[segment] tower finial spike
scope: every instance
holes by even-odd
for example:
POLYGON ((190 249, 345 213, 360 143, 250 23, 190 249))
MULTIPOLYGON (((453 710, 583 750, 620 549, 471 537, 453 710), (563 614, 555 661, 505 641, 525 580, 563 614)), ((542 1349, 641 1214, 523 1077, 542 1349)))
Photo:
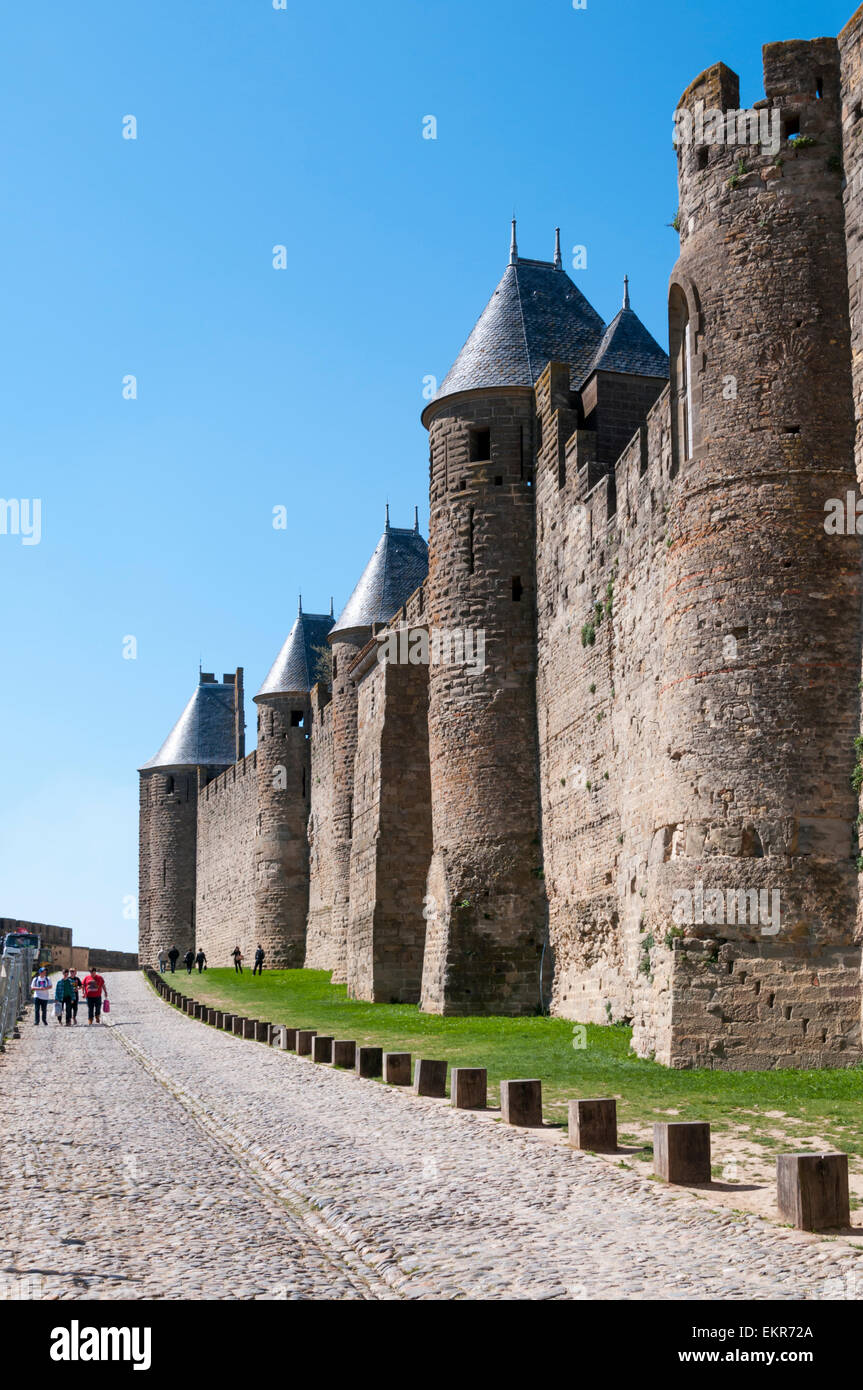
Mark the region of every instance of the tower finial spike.
POLYGON ((415 522, 414 527, 415 533, 419 531, 418 509, 418 505, 415 505, 415 522))
POLYGON ((302 597, 300 592, 298 600, 298 615, 302 615, 302 597))
POLYGON ((385 525, 388 530, 390 524, 389 505, 387 500, 385 507, 385 525))
POLYGON ((333 596, 331 596, 330 603, 330 617, 334 619, 334 603, 333 596))
POLYGON ((629 279, 628 275, 624 275, 624 286, 623 309, 630 309, 629 279))
POLYGON ((556 226, 555 233, 554 268, 559 270, 562 269, 562 261, 560 241, 560 228, 556 226))
POLYGON ((516 234, 516 219, 513 214, 511 225, 511 240, 509 264, 516 264, 518 261, 518 250, 516 234))

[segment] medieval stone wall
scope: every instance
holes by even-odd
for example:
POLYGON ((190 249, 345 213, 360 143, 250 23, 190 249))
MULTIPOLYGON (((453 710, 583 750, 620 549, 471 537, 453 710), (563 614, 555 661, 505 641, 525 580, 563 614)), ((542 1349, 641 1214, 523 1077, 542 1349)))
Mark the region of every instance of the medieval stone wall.
POLYGON ((332 706, 329 689, 318 683, 311 692, 310 762, 311 773, 310 808, 308 827, 309 861, 309 909, 307 923, 305 967, 311 969, 334 970, 337 964, 336 942, 331 929, 333 894, 333 741, 332 706))
POLYGON ((258 696, 257 795, 257 816, 254 852, 255 864, 255 939, 264 948, 269 968, 300 968, 304 963, 309 896, 308 831, 311 774, 309 733, 310 705, 307 695, 258 696))
POLYGON ((198 800, 197 835, 197 923, 196 946, 203 949, 211 966, 229 966, 231 952, 238 943, 246 959, 250 961, 257 943, 255 917, 255 846, 258 806, 256 767, 258 754, 254 751, 200 788, 198 800))
POLYGON ((455 660, 430 665, 429 741, 434 849, 427 884, 430 905, 421 1000, 427 1011, 525 1013, 539 1009, 539 974, 547 927, 539 830, 539 793, 536 721, 536 610, 533 484, 535 404, 533 390, 512 389, 449 398, 430 407, 431 505, 427 620, 431 628, 450 634, 467 632, 484 643, 483 663, 455 660))
POLYGON ((154 963, 160 950, 176 946, 182 954, 195 944, 195 899, 198 772, 193 769, 158 769, 141 773, 141 858, 147 867, 147 935, 140 952, 143 963, 154 963))
MULTIPOLYGON (((352 669, 358 685, 358 738, 355 768, 347 969, 348 993, 353 997, 376 1001, 417 1003, 420 997, 426 929, 425 904, 426 875, 432 851, 428 735, 428 664, 410 660, 410 638, 425 635, 425 630, 404 625, 396 659, 378 660, 380 647, 374 639, 352 669)), ((396 621, 389 628, 398 632, 396 621)), ((421 650, 415 643, 414 656, 421 650)))

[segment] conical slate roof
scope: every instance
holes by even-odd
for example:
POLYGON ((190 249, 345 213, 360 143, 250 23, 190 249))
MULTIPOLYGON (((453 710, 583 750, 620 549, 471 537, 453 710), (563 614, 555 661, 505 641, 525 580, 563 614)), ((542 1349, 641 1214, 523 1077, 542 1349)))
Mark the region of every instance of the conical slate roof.
POLYGON ((235 730, 234 725, 235 685, 201 680, 179 719, 156 755, 141 767, 140 771, 164 767, 207 766, 230 766, 236 759, 235 730))
POLYGON ((607 328, 593 360, 585 374, 584 380, 593 372, 599 370, 666 378, 669 374, 669 358, 630 307, 628 280, 625 280, 624 305, 607 328))
POLYGON ((344 609, 331 631, 331 635, 351 629, 370 627, 373 623, 387 622, 426 578, 428 570, 428 546, 417 528, 409 529, 394 528, 388 524, 344 609))
POLYGON ((316 649, 326 645, 326 639, 334 621, 332 614, 308 614, 300 610, 287 638, 256 697, 281 693, 307 693, 317 681, 316 671, 318 656, 316 649))
POLYGON ((573 387, 583 378, 602 338, 605 323, 563 270, 557 255, 554 263, 519 258, 513 242, 512 260, 436 395, 435 400, 463 391, 510 386, 533 386, 550 360, 571 363, 573 387))

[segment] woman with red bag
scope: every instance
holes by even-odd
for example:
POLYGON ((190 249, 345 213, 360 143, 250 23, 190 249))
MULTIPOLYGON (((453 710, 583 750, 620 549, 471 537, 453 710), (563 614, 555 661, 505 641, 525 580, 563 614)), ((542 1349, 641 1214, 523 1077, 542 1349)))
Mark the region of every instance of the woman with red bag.
POLYGON ((94 1017, 97 1024, 101 1024, 101 1016, 103 997, 107 1006, 108 998, 104 979, 97 971, 93 970, 84 978, 83 985, 84 996, 86 1000, 88 1009, 88 1024, 93 1025, 94 1017))

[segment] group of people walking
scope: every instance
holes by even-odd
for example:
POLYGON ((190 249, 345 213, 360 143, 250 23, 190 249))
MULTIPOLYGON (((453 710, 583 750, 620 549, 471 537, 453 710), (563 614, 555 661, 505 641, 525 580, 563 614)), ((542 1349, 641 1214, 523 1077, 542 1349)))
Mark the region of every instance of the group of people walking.
POLYGON ((81 979, 75 969, 64 969, 54 986, 46 967, 41 966, 31 981, 31 993, 34 1003, 34 1025, 47 1024, 47 1008, 53 997, 55 1017, 58 1025, 77 1026, 79 1001, 82 996, 87 1004, 89 1025, 100 1024, 103 1007, 107 1013, 110 1007, 104 978, 94 969, 81 979))
MULTIPOLYGON (((169 950, 161 949, 158 954, 158 961, 160 973, 164 974, 170 964, 170 973, 175 973, 177 961, 180 955, 179 950, 175 945, 169 950)), ((197 964, 199 974, 206 968, 207 962, 206 956, 202 949, 198 950, 197 954, 190 948, 185 954, 183 958, 188 974, 192 974, 193 966, 197 964)))
MULTIPOLYGON (((157 957, 160 973, 164 974, 170 965, 170 973, 175 973, 180 951, 175 945, 168 950, 160 950, 157 957)), ((188 974, 191 974, 195 964, 200 974, 207 966, 207 957, 200 947, 196 954, 191 948, 185 954, 183 958, 188 974)), ((259 943, 254 954, 253 974, 262 975, 265 952, 259 943)), ((230 954, 234 964, 235 973, 243 973, 243 965, 244 957, 238 944, 230 954)))

